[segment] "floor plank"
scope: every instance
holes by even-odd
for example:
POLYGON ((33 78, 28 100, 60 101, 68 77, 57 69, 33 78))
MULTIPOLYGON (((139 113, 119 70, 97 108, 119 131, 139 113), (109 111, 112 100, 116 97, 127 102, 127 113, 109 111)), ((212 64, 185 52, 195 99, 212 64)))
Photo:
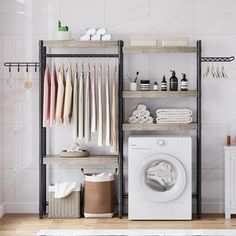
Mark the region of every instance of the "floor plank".
POLYGON ((129 221, 126 216, 122 219, 115 218, 109 219, 83 219, 85 218, 77 219, 50 219, 46 218, 41 220, 38 219, 37 215, 29 214, 8 214, 0 219, 0 236, 10 236, 14 235, 19 236, 26 236, 37 235, 37 232, 42 229, 107 229, 236 229, 236 218, 232 218, 231 220, 225 220, 224 215, 220 214, 213 214, 203 215, 203 218, 199 220, 195 218, 191 221, 129 221))

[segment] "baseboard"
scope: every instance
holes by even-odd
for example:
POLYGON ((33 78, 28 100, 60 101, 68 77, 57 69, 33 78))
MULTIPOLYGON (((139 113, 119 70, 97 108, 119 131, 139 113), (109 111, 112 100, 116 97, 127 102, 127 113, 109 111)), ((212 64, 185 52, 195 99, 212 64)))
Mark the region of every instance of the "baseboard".
POLYGON ((5 202, 4 206, 5 212, 6 213, 38 213, 39 209, 39 203, 37 202, 24 202, 26 203, 18 202, 5 202))
POLYGON ((4 217, 5 211, 5 204, 1 204, 0 207, 0 219, 3 215, 4 217))

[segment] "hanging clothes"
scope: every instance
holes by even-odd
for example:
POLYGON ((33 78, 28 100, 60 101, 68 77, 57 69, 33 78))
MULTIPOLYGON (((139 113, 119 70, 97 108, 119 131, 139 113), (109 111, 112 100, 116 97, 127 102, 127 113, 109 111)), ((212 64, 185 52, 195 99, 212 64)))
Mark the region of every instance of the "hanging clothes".
POLYGON ((44 92, 43 109, 43 127, 47 127, 49 125, 50 117, 50 84, 51 86, 50 77, 50 73, 48 65, 47 65, 45 70, 44 79, 44 92))
POLYGON ((101 63, 98 70, 98 123, 97 121, 98 127, 98 146, 102 146, 103 144, 103 115, 102 98, 102 68, 101 63))
POLYGON ((84 132, 85 142, 89 142, 91 139, 91 114, 90 107, 91 103, 90 102, 90 98, 91 94, 90 93, 90 72, 87 72, 86 80, 85 85, 85 99, 84 104, 85 108, 84 109, 85 113, 84 120, 84 132))
POLYGON ((105 89, 105 113, 106 117, 105 122, 105 143, 108 147, 110 144, 110 124, 111 120, 110 113, 110 78, 109 65, 107 65, 106 72, 105 89))
POLYGON ((117 135, 117 100, 117 96, 116 79, 116 66, 115 64, 114 70, 112 82, 111 99, 112 103, 111 101, 111 145, 110 150, 111 152, 115 152, 118 150, 117 135))
POLYGON ((83 65, 82 68, 82 72, 80 73, 79 86, 79 102, 78 111, 78 115, 79 121, 78 119, 79 135, 79 139, 81 140, 84 136, 84 74, 83 65))
POLYGON ((51 75, 51 84, 50 101, 50 124, 51 128, 55 123, 56 119, 56 110, 57 94, 58 84, 57 79, 57 75, 55 63, 54 64, 53 69, 51 75))
POLYGON ((73 140, 76 140, 78 136, 78 88, 79 90, 78 85, 78 67, 76 63, 76 70, 74 74, 74 78, 73 93, 73 106, 72 110, 73 110, 72 120, 72 124, 73 128, 72 127, 73 133, 73 140))
POLYGON ((60 125, 63 123, 63 119, 64 103, 65 85, 65 79, 64 68, 64 64, 62 64, 60 69, 58 81, 58 90, 57 95, 56 112, 56 122, 59 126, 60 125))
POLYGON ((64 107, 64 111, 63 118, 64 122, 62 122, 66 125, 71 123, 72 111, 72 94, 73 90, 72 75, 72 68, 71 64, 70 64, 67 71, 66 82, 65 96, 64 107))
POLYGON ((96 132, 97 128, 97 109, 96 92, 96 67, 94 63, 91 79, 91 132, 96 132))

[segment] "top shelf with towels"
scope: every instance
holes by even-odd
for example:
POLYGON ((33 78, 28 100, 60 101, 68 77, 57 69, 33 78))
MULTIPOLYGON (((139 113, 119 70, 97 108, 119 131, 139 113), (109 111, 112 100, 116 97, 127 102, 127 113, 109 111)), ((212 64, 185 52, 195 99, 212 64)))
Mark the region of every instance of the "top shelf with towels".
POLYGON ((43 46, 48 47, 73 47, 94 48, 105 47, 109 48, 113 47, 117 47, 119 43, 119 41, 90 41, 72 40, 48 40, 44 41, 43 42, 43 46))
POLYGON ((166 47, 148 46, 131 46, 127 47, 124 47, 124 53, 129 54, 142 54, 147 53, 145 54, 152 53, 197 53, 197 47, 166 47))

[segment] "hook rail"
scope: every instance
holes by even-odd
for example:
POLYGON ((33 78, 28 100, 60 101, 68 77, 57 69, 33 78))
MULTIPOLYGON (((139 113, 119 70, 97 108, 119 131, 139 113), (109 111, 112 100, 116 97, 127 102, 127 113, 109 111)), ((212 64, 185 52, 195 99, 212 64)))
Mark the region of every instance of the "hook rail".
POLYGON ((6 62, 5 61, 4 66, 9 68, 9 72, 11 72, 11 68, 13 67, 17 67, 17 71, 20 72, 20 68, 23 67, 25 67, 27 72, 30 67, 34 67, 35 68, 35 72, 37 72, 37 67, 39 67, 39 62, 6 62))
POLYGON ((235 57, 233 56, 229 57, 201 57, 201 62, 231 62, 235 60, 235 57))

